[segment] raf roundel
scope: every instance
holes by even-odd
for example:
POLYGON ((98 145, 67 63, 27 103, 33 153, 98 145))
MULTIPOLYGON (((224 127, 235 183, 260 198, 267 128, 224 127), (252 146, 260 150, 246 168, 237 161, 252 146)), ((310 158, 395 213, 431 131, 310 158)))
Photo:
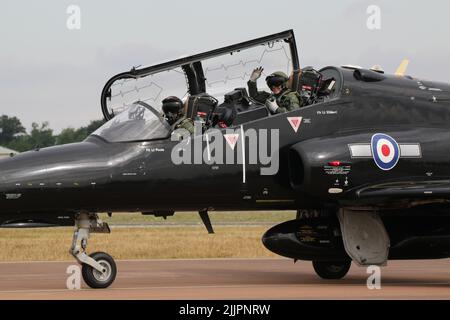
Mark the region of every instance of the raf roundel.
POLYGON ((378 133, 373 135, 371 139, 371 143, 372 155, 375 162, 378 167, 383 170, 390 170, 395 167, 400 157, 400 149, 398 144, 395 139, 390 136, 385 134, 378 133))

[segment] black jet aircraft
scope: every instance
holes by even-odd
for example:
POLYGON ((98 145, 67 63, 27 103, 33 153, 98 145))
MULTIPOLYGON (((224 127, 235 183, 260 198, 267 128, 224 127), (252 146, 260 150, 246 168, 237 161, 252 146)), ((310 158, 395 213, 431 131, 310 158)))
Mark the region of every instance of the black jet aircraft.
MULTIPOLYGON (((83 278, 91 288, 106 288, 114 281, 117 270, 113 257, 101 252, 87 254, 87 240, 91 232, 110 232, 108 225, 99 219, 97 212, 138 212, 166 217, 176 212, 198 211, 208 230, 213 231, 208 216, 208 211, 269 210, 297 210, 297 218, 274 226, 263 235, 262 241, 269 250, 295 260, 311 260, 319 277, 335 280, 346 276, 352 260, 359 265, 385 265, 389 259, 429 259, 450 258, 450 85, 417 79, 403 74, 388 75, 378 68, 366 69, 354 66, 314 68, 300 66, 293 31, 289 30, 249 41, 147 67, 135 67, 110 79, 101 93, 101 107, 107 122, 83 142, 34 150, 0 161, 0 223, 2 227, 76 226, 71 251, 81 265, 83 278), (304 107, 287 113, 271 114, 264 104, 249 96, 246 83, 253 69, 263 65, 265 73, 259 81, 259 90, 265 90, 264 77, 276 70, 291 75, 287 85, 300 94, 304 107), (169 125, 161 111, 161 101, 168 96, 175 96, 184 100, 184 114, 195 121, 196 131, 193 135, 169 125)), ((331 48, 324 56, 340 48, 331 48)))

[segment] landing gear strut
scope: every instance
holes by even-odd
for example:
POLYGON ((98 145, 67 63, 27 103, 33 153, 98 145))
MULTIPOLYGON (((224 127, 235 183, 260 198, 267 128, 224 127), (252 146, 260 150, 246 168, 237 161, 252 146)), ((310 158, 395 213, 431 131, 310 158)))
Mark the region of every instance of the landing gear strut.
POLYGON ((117 268, 113 258, 105 252, 96 252, 90 255, 87 255, 86 250, 90 233, 111 233, 108 224, 101 221, 97 214, 93 214, 81 213, 75 217, 76 221, 76 226, 70 252, 82 266, 82 273, 83 279, 90 288, 106 288, 110 286, 115 279, 117 272, 117 268))

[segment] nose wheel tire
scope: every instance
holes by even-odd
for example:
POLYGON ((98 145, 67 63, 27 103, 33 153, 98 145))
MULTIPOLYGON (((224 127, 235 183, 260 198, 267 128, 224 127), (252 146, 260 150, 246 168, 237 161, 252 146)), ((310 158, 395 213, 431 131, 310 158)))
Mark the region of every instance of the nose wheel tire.
POLYGON ((87 264, 82 264, 82 275, 83 279, 88 286, 95 289, 106 288, 110 286, 114 281, 116 277, 117 272, 117 268, 114 260, 111 256, 106 253, 102 252, 95 252, 90 255, 90 257, 99 263, 104 268, 103 272, 98 271, 91 266, 87 264))
POLYGON ((348 272, 350 268, 351 264, 351 259, 346 261, 314 261, 312 262, 314 270, 318 276, 324 279, 340 279, 344 277, 348 272))

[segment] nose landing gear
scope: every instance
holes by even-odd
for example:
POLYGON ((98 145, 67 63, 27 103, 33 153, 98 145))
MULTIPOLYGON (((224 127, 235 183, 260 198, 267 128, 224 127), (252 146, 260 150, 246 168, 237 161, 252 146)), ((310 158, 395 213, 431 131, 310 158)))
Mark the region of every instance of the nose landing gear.
POLYGON ((117 268, 114 259, 106 253, 102 252, 96 252, 90 255, 87 255, 86 250, 90 233, 110 233, 110 229, 107 223, 103 222, 99 219, 97 214, 93 214, 81 213, 75 217, 76 221, 76 228, 74 234, 70 252, 82 266, 82 273, 83 279, 88 286, 92 288, 107 288, 114 282, 117 272, 117 268))

